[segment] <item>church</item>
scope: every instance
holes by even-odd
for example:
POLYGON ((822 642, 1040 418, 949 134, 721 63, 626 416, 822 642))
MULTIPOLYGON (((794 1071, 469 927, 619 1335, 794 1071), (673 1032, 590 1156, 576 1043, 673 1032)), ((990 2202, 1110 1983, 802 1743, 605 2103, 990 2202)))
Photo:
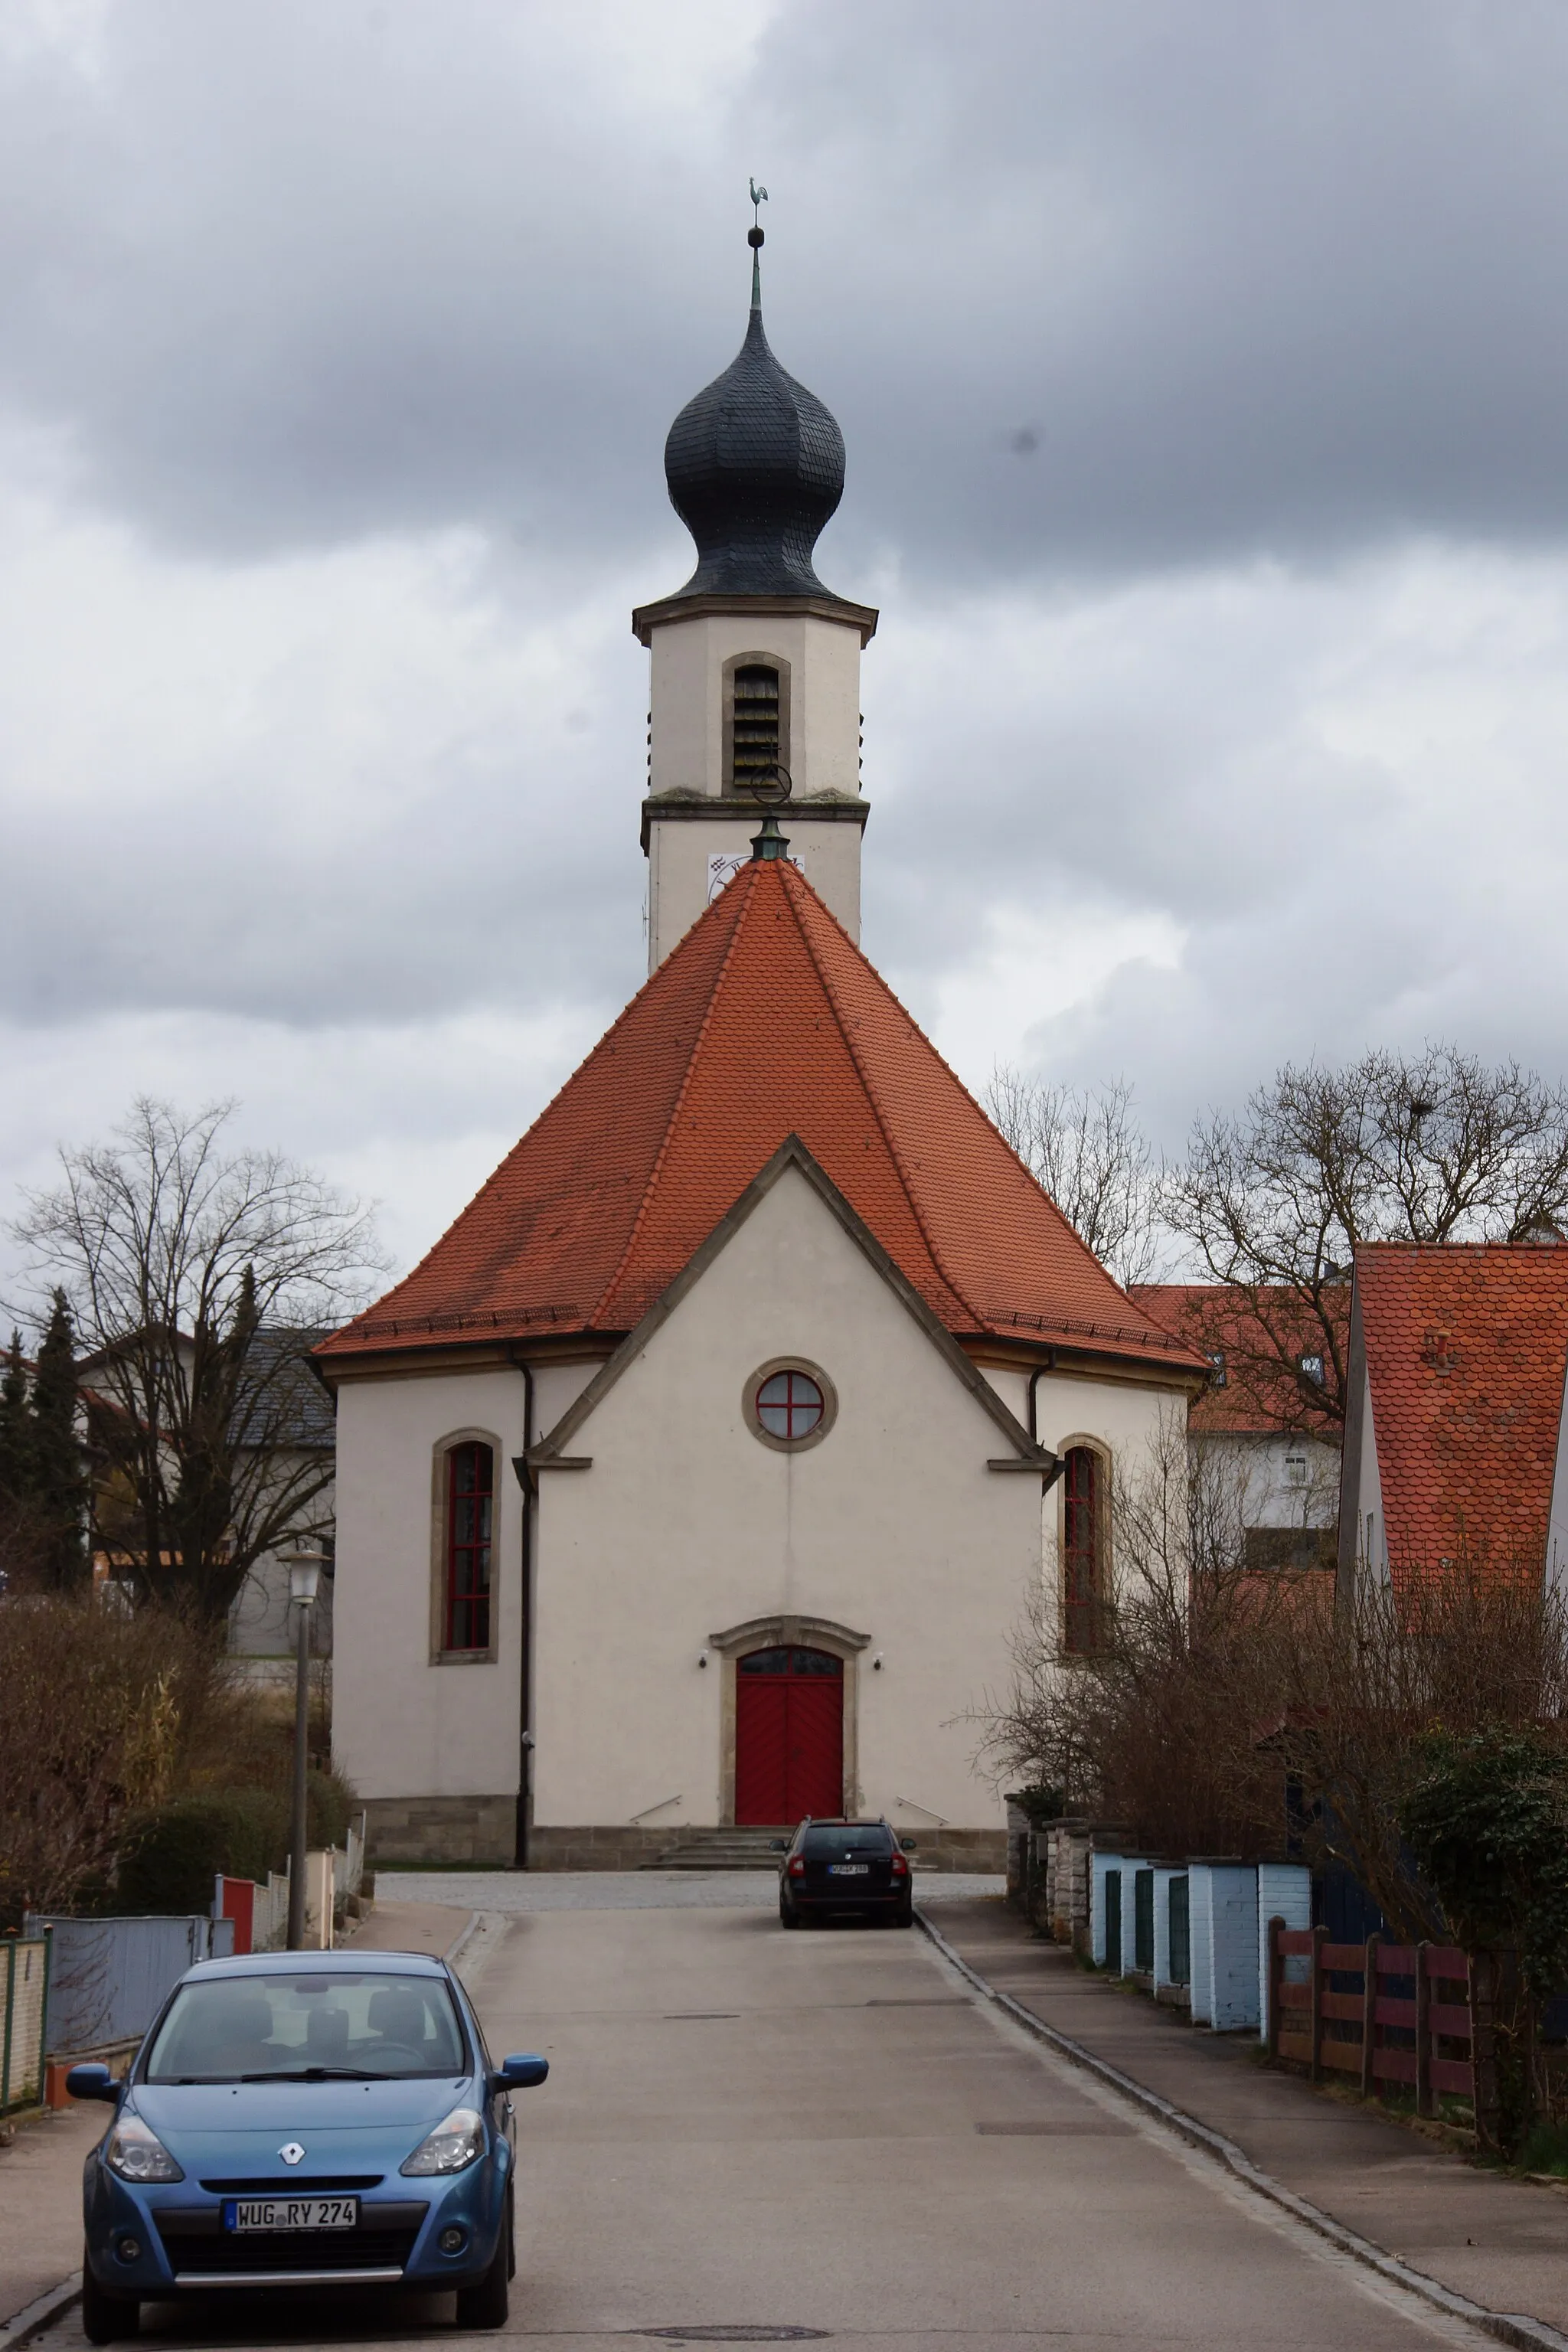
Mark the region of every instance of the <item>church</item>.
POLYGON ((648 980, 584 1062, 414 1272, 320 1347, 316 1361, 337 1399, 334 1752, 368 1808, 374 1856, 561 1868, 632 1867, 712 1831, 783 1830, 807 1814, 884 1814, 939 1867, 999 1866, 1004 1808, 976 1764, 977 1709, 1009 1681, 1009 1633, 1043 1598, 1068 1654, 1091 1643, 1116 1588, 1114 1494, 1207 1379, 1206 1360, 1152 1321, 1109 1276, 860 952, 861 659, 879 616, 823 586, 815 545, 843 494, 845 446, 833 415, 775 360, 763 331, 754 228, 751 316, 735 361, 677 416, 665 448, 668 491, 699 553, 686 586, 632 615, 652 670, 642 844, 648 866, 648 980))

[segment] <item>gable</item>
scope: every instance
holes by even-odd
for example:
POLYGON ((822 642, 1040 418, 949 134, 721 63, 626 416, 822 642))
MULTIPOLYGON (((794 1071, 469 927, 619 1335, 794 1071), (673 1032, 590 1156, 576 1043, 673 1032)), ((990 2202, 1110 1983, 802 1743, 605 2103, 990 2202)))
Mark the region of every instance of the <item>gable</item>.
POLYGON ((694 1410, 705 1364, 717 1354, 745 1360, 742 1380, 760 1362, 792 1354, 823 1366, 837 1388, 839 1379, 827 1357, 856 1363, 863 1394, 875 1391, 882 1412, 897 1411, 895 1360, 915 1355, 936 1369, 935 1386, 972 1420, 976 1444, 992 1465, 1055 1475, 1056 1457, 1035 1443, 799 1141, 791 1137, 542 1442, 529 1452, 529 1465, 536 1471, 581 1463, 597 1415, 628 1372, 654 1355, 669 1360, 661 1335, 679 1322, 678 1349, 688 1365, 677 1391, 676 1411, 694 1410))

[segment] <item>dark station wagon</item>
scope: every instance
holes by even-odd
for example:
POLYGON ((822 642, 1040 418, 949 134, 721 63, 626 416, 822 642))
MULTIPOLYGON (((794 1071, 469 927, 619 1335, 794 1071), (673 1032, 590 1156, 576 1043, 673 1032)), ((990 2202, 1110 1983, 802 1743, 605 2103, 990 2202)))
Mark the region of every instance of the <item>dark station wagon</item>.
POLYGON ((912 1838, 900 1839, 885 1821, 867 1822, 808 1818, 801 1822, 792 1841, 777 1840, 774 1847, 784 1855, 779 1878, 779 1915, 782 1927, 793 1928, 834 1916, 858 1916, 889 1927, 909 1928, 914 1920, 910 1856, 917 1843, 912 1838))

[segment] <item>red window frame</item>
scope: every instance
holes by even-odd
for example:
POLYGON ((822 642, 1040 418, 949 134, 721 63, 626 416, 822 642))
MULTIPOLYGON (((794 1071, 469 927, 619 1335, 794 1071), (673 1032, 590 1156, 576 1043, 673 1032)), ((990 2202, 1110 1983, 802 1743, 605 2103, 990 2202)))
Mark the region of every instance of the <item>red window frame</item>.
POLYGON ((443 1614, 443 1649, 451 1652, 486 1651, 490 1647, 494 1492, 494 1449, 479 1441, 467 1441, 450 1449, 447 1458, 446 1548, 443 1614))
POLYGON ((1078 1446, 1068 1450, 1063 1475, 1063 1646, 1068 1654, 1086 1655, 1100 1646, 1103 1627, 1102 1611, 1104 1467, 1100 1456, 1089 1447, 1078 1446))
POLYGON ((784 1369, 770 1374, 757 1388, 755 1405, 759 1424, 768 1435, 784 1443, 797 1443, 819 1427, 826 1414, 826 1398, 819 1381, 799 1369, 784 1369), (772 1426, 766 1415, 783 1413, 784 1428, 772 1426), (783 1383, 783 1396, 768 1393, 783 1383), (809 1393, 797 1393, 797 1389, 809 1393))

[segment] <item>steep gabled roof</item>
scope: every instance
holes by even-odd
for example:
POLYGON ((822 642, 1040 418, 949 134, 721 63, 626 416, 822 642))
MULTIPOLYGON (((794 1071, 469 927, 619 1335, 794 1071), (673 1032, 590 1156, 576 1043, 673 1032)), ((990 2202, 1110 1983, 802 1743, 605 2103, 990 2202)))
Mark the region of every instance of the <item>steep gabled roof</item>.
POLYGON ((383 1299, 322 1345, 325 1362, 368 1351, 570 1332, 624 1333, 635 1326, 790 1134, 795 1134, 948 1330, 1058 1341, 1091 1353, 1163 1363, 1187 1374, 1202 1360, 1139 1310, 1100 1265, 797 870, 779 860, 749 864, 685 937, 426 1259, 383 1299))
MULTIPOLYGON (((1323 1351, 1323 1334, 1312 1317, 1283 1286, 1260 1293, 1268 1320, 1261 1321, 1247 1290, 1219 1283, 1131 1285, 1128 1295, 1149 1318, 1209 1358, 1223 1355, 1222 1380, 1212 1383, 1190 1406, 1189 1425, 1193 1431, 1237 1435, 1311 1434, 1336 1447, 1341 1440, 1338 1425, 1316 1409, 1303 1381, 1276 1361, 1275 1334, 1297 1360, 1323 1351)), ((1348 1283, 1326 1301, 1341 1334, 1342 1362, 1348 1349, 1350 1291, 1348 1283)))
POLYGON ((1568 1360, 1568 1247, 1509 1244, 1376 1244, 1355 1251, 1356 1296, 1373 1406, 1373 1428, 1390 1561, 1396 1572, 1417 1573, 1462 1558, 1540 1566, 1544 1554, 1568 1360))

